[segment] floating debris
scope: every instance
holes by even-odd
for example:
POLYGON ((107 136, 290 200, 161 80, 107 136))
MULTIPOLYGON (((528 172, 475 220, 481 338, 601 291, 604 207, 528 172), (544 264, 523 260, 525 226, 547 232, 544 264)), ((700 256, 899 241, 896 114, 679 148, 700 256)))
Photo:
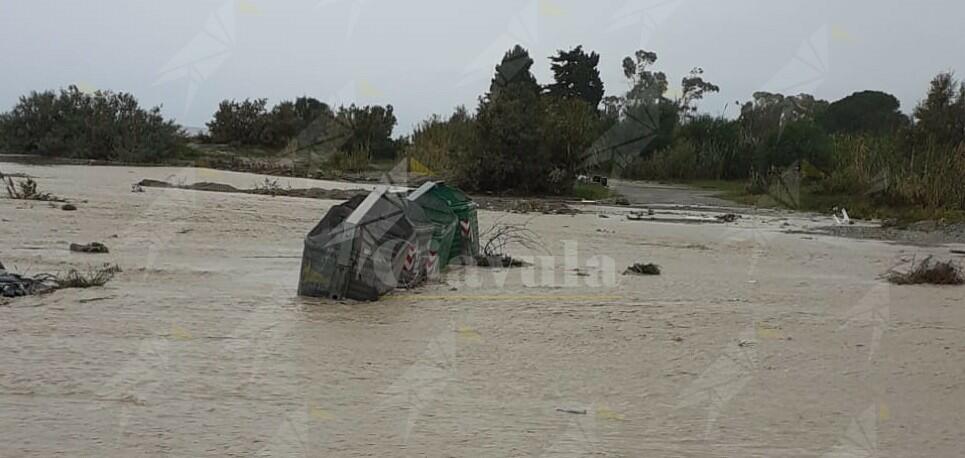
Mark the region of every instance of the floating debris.
POLYGON ((70 251, 74 252, 85 253, 108 253, 109 251, 106 245, 98 242, 94 242, 87 244, 82 244, 70 243, 70 251))
POLYGON ((623 275, 660 275, 661 273, 660 267, 658 265, 651 263, 644 264, 642 263, 635 263, 624 271, 623 275))
POLYGON ((885 277, 889 282, 899 285, 915 285, 922 284, 945 285, 960 285, 965 284, 965 275, 963 275, 962 266, 951 261, 934 261, 932 256, 928 256, 917 264, 912 260, 910 269, 906 271, 900 271, 893 269, 886 273, 885 277))
POLYGON ((715 217, 718 221, 725 223, 731 223, 736 221, 741 218, 739 215, 732 213, 726 213, 728 214, 719 215, 715 217))

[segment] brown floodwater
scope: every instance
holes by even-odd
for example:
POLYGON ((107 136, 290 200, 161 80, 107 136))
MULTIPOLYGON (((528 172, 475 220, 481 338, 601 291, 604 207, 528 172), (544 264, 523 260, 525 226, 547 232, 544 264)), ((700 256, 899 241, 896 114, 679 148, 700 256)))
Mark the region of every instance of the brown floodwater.
MULTIPOLYGON (((454 267, 441 282, 391 295, 376 303, 342 303, 296 297, 302 239, 334 201, 162 189, 131 192, 131 184, 144 179, 222 182, 246 189, 263 180, 261 176, 199 169, 1 164, 4 172, 35 175, 42 189, 75 202, 79 210, 68 213, 45 203, 0 199, 0 262, 20 273, 55 272, 116 262, 124 271, 106 286, 3 301, 0 306, 0 456, 546 456, 957 456, 965 426, 965 289, 953 287, 895 287, 878 277, 904 257, 948 253, 948 247, 925 248, 785 232, 788 228, 827 223, 814 215, 750 214, 733 224, 680 224, 628 221, 620 209, 596 207, 576 216, 480 213, 483 228, 496 221, 528 222, 546 249, 513 248, 515 254, 530 256, 534 267, 506 270, 454 267), (664 273, 655 277, 623 276, 623 268, 635 262, 656 262, 664 273), (112 250, 106 255, 71 253, 69 243, 103 242, 112 250)), ((362 185, 281 179, 282 186, 355 188, 362 185)))

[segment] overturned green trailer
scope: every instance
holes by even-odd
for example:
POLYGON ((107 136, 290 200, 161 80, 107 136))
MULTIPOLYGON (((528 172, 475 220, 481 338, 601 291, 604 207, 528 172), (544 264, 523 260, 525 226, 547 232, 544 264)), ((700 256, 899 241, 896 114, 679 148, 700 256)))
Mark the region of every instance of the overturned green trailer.
POLYGON ((430 273, 444 269, 452 260, 462 256, 475 257, 479 252, 477 205, 467 195, 458 189, 439 182, 427 182, 408 195, 408 200, 420 206, 434 226, 430 248, 428 269, 430 273))
POLYGON ((416 283, 425 278, 427 257, 432 238, 434 226, 420 206, 395 193, 391 193, 387 187, 381 186, 366 196, 360 195, 332 208, 306 237, 298 290, 299 295, 340 299, 344 298, 363 301, 373 301, 398 287, 416 283))

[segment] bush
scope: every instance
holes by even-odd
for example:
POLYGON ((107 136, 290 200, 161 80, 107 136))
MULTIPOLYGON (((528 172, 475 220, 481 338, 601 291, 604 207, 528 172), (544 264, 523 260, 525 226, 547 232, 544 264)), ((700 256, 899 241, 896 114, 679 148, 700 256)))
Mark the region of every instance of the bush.
POLYGON ((209 134, 214 143, 228 143, 242 145, 262 145, 262 133, 268 124, 266 108, 267 99, 258 99, 252 100, 246 99, 240 102, 226 100, 221 102, 213 120, 207 123, 209 134))
POLYGON ((919 145, 911 135, 894 134, 889 136, 845 136, 834 138, 831 173, 822 183, 822 190, 827 193, 870 197, 880 204, 892 206, 914 206, 931 209, 965 210, 965 188, 961 184, 965 179, 965 144, 952 147, 933 140, 919 145))
POLYGON ((472 171, 458 168, 459 161, 467 158, 470 153, 477 150, 478 146, 475 120, 463 107, 459 107, 447 121, 435 116, 422 122, 414 129, 411 139, 411 143, 407 145, 404 151, 405 156, 415 160, 427 167, 435 175, 455 178, 462 173, 461 179, 465 179, 472 171))
POLYGON ((895 178, 894 173, 901 169, 901 159, 897 153, 897 138, 893 135, 878 136, 866 135, 843 135, 834 137, 832 147, 830 172, 822 184, 823 190, 828 193, 859 195, 867 195, 887 192, 895 178))
POLYGON ((685 139, 681 139, 668 148, 656 152, 646 158, 641 158, 633 162, 625 174, 630 177, 638 179, 663 180, 690 180, 698 177, 697 168, 698 152, 692 141, 685 139))
POLYGON ((786 168, 794 164, 806 162, 821 170, 825 170, 830 164, 832 145, 831 139, 813 120, 805 118, 788 123, 784 128, 771 134, 765 143, 757 150, 756 159, 756 165, 760 170, 781 169, 786 168))
POLYGON ((572 195, 577 198, 594 201, 606 199, 613 196, 613 192, 608 188, 596 183, 578 183, 573 186, 572 195))
POLYGON ((576 98, 560 98, 552 96, 544 96, 541 103, 542 107, 540 125, 540 156, 549 162, 545 165, 549 170, 548 174, 541 176, 544 180, 540 187, 545 191, 556 194, 567 193, 573 188, 575 177, 582 168, 586 153, 595 141, 600 138, 604 124, 596 110, 582 99, 576 98))
POLYGON ((307 148, 320 147, 337 150, 350 155, 360 149, 368 149, 375 158, 390 159, 396 156, 396 143, 391 137, 396 121, 392 106, 357 106, 339 107, 336 113, 327 105, 313 98, 302 97, 293 101, 282 101, 268 112, 266 99, 245 100, 240 102, 229 100, 222 101, 212 120, 207 124, 211 142, 241 146, 255 146, 281 149, 295 141, 307 148))
POLYGON ((158 107, 147 110, 142 109, 131 94, 100 91, 90 94, 82 92, 74 85, 57 93, 52 91, 34 92, 21 98, 13 110, 0 116, 0 151, 18 154, 34 154, 47 156, 139 162, 152 162, 178 157, 186 148, 186 138, 179 125, 162 117, 158 107))
POLYGON ((347 152, 337 151, 331 155, 325 165, 325 169, 339 173, 359 173, 370 169, 372 158, 370 152, 367 148, 361 148, 355 151, 347 152))
POLYGON ((705 115, 696 117, 680 126, 675 136, 691 143, 695 149, 697 157, 694 172, 695 178, 716 180, 725 179, 746 178, 752 165, 752 158, 748 149, 742 147, 739 122, 705 115))

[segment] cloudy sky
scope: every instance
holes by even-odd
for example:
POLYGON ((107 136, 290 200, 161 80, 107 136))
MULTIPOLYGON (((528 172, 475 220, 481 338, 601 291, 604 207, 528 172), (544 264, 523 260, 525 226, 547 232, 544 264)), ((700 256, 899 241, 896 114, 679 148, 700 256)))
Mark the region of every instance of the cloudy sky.
POLYGON ((448 113, 459 103, 474 107, 478 96, 487 89, 496 62, 516 42, 528 48, 537 61, 535 73, 542 83, 550 80, 548 56, 558 49, 582 45, 601 54, 601 69, 608 96, 626 91, 619 61, 641 47, 659 53, 658 67, 678 82, 693 66, 701 66, 722 91, 702 104, 704 111, 735 115, 735 101, 746 101, 754 91, 807 92, 832 100, 862 89, 886 90, 898 96, 906 112, 922 97, 932 76, 943 70, 958 70, 965 77, 965 28, 960 25, 965 6, 960 0, 862 0, 842 1, 820 0, 494 0, 484 1, 310 0, 102 0, 96 1, 0 0, 0 110, 7 110, 26 92, 75 84, 86 90, 105 89, 135 93, 144 105, 162 105, 165 114, 188 126, 203 126, 223 98, 267 97, 271 103, 306 94, 331 103, 394 104, 401 134, 432 113, 448 113))

